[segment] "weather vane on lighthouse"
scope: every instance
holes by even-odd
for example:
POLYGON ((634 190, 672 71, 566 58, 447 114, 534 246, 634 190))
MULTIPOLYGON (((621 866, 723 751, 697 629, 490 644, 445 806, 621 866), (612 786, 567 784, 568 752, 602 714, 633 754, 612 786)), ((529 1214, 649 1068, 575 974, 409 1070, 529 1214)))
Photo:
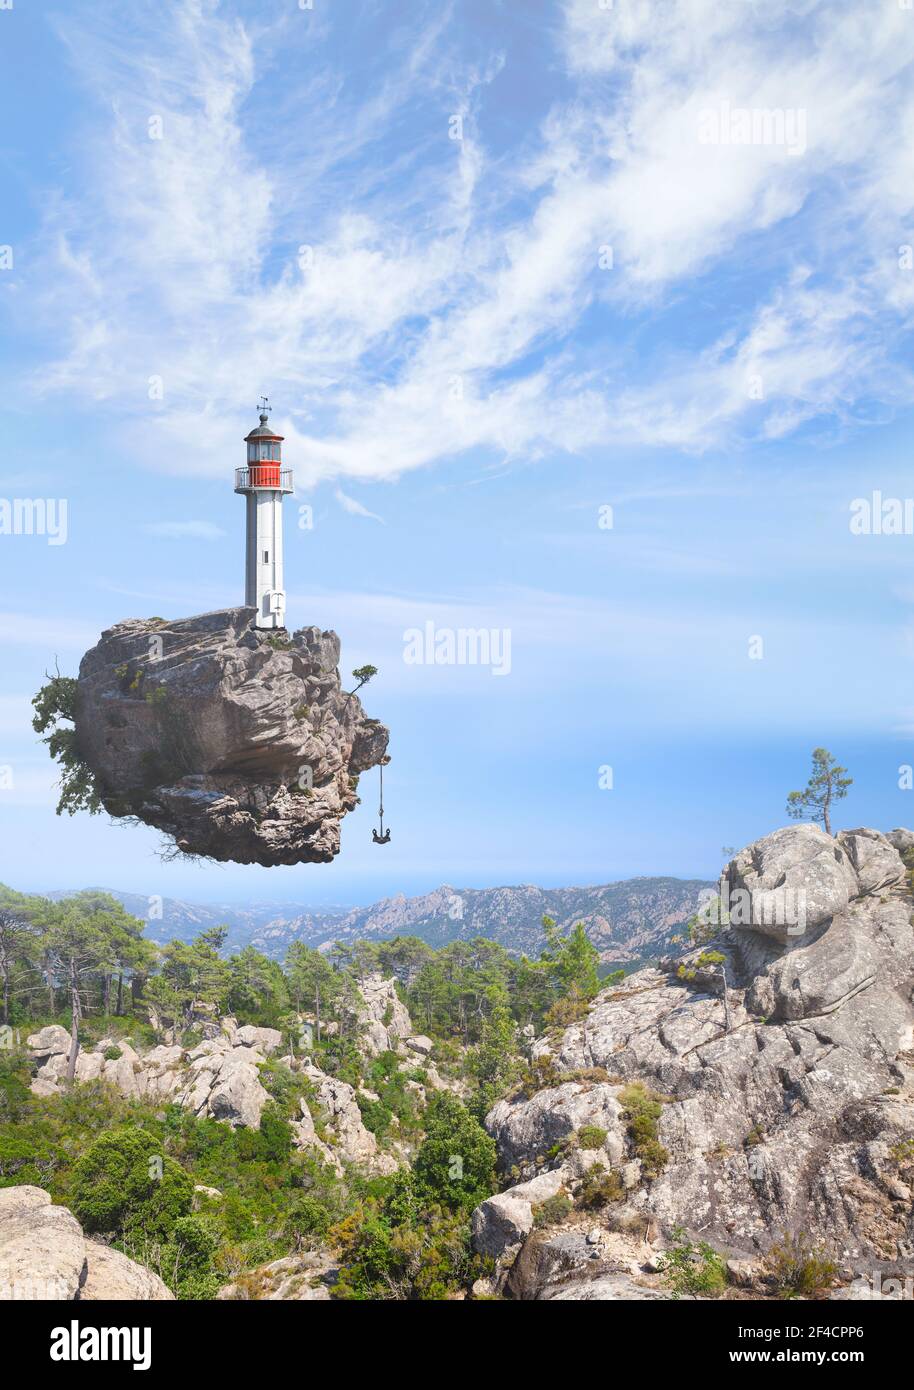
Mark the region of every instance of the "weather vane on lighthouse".
POLYGON ((291 470, 282 469, 281 450, 282 438, 268 424, 270 409, 268 397, 262 396, 259 407, 259 425, 245 437, 247 448, 247 466, 235 469, 235 492, 246 496, 246 557, 245 604, 256 609, 254 626, 261 629, 280 629, 285 627, 286 597, 283 584, 282 496, 293 491, 291 470))

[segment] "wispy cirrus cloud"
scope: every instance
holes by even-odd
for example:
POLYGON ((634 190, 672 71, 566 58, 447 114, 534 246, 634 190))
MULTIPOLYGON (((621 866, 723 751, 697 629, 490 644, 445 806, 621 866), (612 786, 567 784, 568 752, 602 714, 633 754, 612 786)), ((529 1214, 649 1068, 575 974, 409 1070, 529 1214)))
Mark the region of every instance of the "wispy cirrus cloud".
POLYGON ((493 135, 489 97, 517 72, 510 25, 484 62, 448 10, 423 9, 408 33, 364 8, 358 72, 331 15, 302 18, 207 0, 174 0, 146 21, 124 4, 59 27, 99 111, 86 137, 87 179, 82 194, 52 200, 38 266, 54 290, 32 310, 52 314, 65 343, 33 379, 35 389, 107 400, 137 453, 153 466, 217 473, 258 390, 269 387, 300 481, 389 478, 468 451, 513 458, 640 443, 694 451, 747 438, 776 439, 817 418, 852 420, 859 402, 910 403, 914 391, 898 350, 911 328, 914 282, 898 249, 913 235, 909 132, 914 132, 914 24, 893 5, 865 11, 850 0, 773 0, 762 9, 698 0, 674 0, 661 23, 648 0, 622 0, 606 11, 589 0, 565 0, 542 30, 541 74, 563 70, 537 117, 493 135), (727 109, 803 112, 803 145, 709 143, 701 137, 702 113, 727 109), (172 447, 192 428, 207 441, 189 460, 172 447))
POLYGON ((370 519, 386 524, 381 516, 371 511, 356 499, 343 492, 341 488, 336 488, 334 494, 335 498, 340 505, 348 514, 370 519))

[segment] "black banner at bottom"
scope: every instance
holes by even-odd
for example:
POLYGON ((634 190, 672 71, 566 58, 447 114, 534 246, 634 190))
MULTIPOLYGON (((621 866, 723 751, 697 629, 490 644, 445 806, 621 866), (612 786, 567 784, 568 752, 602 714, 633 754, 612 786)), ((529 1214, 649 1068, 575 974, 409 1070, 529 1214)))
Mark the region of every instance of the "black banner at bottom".
MULTIPOLYGON (((270 1375, 303 1375, 320 1351, 323 1337, 344 1338, 348 1381, 364 1367, 365 1376, 376 1376, 383 1358, 400 1346, 385 1339, 433 1332, 451 1374, 459 1361, 470 1368, 482 1350, 476 1334, 486 1337, 486 1359, 490 1366, 501 1335, 508 1334, 505 1353, 513 1365, 525 1350, 538 1356, 550 1335, 581 1337, 580 1355, 590 1357, 596 1333, 605 1351, 632 1352, 651 1370, 681 1367, 700 1345, 702 1371, 802 1365, 825 1369, 835 1366, 889 1369, 909 1343, 914 1302, 910 1298, 887 1297, 858 1301, 752 1301, 748 1299, 578 1302, 547 1308, 541 1303, 404 1303, 400 1302, 0 1303, 0 1329, 7 1366, 13 1353, 23 1370, 38 1370, 63 1383, 82 1374, 135 1373, 147 1380, 185 1375, 248 1375, 259 1366, 270 1375)), ((428 1370, 428 1351, 421 1356, 428 1370)))

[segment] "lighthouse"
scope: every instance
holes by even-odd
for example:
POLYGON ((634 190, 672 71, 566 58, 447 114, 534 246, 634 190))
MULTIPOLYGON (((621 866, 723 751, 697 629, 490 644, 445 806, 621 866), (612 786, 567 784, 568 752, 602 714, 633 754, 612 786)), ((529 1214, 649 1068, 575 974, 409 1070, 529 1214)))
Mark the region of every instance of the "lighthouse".
POLYGON ((258 426, 246 436, 247 464, 235 470, 235 491, 246 497, 246 544, 245 605, 256 608, 255 627, 261 629, 284 629, 286 598, 283 582, 282 500, 284 495, 293 491, 291 470, 283 469, 281 455, 282 438, 269 427, 269 403, 262 397, 258 426))

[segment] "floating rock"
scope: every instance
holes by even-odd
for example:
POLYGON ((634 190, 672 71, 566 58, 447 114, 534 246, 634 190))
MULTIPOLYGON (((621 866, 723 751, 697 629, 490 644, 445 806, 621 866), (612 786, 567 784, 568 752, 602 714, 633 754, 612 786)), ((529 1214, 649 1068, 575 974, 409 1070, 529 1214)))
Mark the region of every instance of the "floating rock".
POLYGON ((358 804, 357 775, 385 760, 389 732, 379 722, 367 719, 358 698, 342 691, 338 669, 340 643, 335 633, 308 626, 294 633, 258 631, 251 626, 254 609, 239 607, 172 622, 132 619, 107 630, 81 661, 74 716, 79 753, 92 771, 105 809, 114 817, 133 817, 168 834, 181 853, 267 866, 331 861, 339 851, 341 819, 358 804))

